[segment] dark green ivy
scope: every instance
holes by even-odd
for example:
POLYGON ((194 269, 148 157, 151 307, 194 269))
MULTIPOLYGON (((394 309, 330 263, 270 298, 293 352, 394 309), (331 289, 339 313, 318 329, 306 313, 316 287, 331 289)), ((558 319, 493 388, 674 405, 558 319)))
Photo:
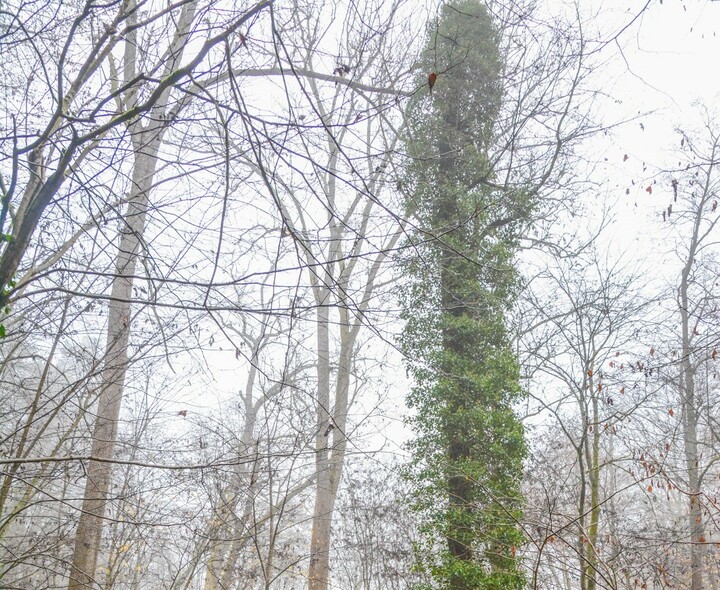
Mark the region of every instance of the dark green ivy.
POLYGON ((416 413, 412 423, 417 436, 411 445, 413 459, 409 474, 416 487, 414 506, 421 516, 424 542, 417 550, 419 568, 433 580, 431 587, 446 590, 506 590, 522 588, 524 581, 515 554, 523 540, 518 524, 522 505, 520 488, 525 450, 523 428, 512 408, 521 395, 518 365, 506 326, 505 312, 512 306, 518 282, 513 263, 517 234, 530 209, 521 192, 497 189, 487 153, 502 103, 502 60, 498 44, 498 34, 485 7, 473 0, 443 6, 439 19, 430 27, 426 48, 420 60, 420 85, 432 71, 438 75, 431 95, 426 83, 409 105, 407 149, 411 159, 405 180, 410 192, 406 212, 418 224, 405 260, 407 283, 402 296, 406 326, 401 342, 416 384, 407 400, 416 413))

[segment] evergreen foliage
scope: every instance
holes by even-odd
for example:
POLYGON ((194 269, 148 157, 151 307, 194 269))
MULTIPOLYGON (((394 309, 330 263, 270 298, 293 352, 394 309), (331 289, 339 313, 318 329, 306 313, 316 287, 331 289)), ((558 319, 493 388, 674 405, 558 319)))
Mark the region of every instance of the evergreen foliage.
POLYGON ((525 447, 523 429, 511 406, 520 397, 519 370, 505 324, 505 312, 512 304, 518 281, 513 267, 514 235, 530 207, 523 195, 493 190, 488 151, 502 101, 502 64, 497 33, 485 8, 474 0, 445 6, 429 32, 427 46, 421 60, 421 71, 438 73, 432 92, 420 92, 409 108, 407 149, 412 158, 407 179, 412 194, 406 206, 420 228, 414 236, 413 254, 407 262, 408 283, 402 298, 407 325, 401 341, 416 385, 407 399, 417 414, 412 422, 417 436, 412 444, 413 462, 410 475, 416 486, 415 509, 422 515, 425 546, 418 548, 420 565, 433 579, 433 587, 451 590, 493 590, 522 588, 523 580, 514 555, 523 538, 517 525, 521 507, 520 484, 525 447))

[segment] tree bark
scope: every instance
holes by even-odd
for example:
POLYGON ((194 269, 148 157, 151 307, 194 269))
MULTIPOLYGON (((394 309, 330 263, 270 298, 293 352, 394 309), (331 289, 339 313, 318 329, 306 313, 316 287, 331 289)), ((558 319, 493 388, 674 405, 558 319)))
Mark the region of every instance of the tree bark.
POLYGON ((589 382, 593 419, 592 423, 593 427, 592 443, 589 454, 589 459, 590 503, 590 521, 587 533, 586 573, 587 590, 597 590, 597 569, 599 560, 597 551, 600 514, 600 428, 598 400, 599 395, 596 391, 596 383, 592 376, 589 382))
POLYGON ((317 315, 317 371, 318 383, 317 396, 315 457, 316 469, 316 491, 313 515, 308 576, 308 590, 328 590, 331 522, 337 484, 333 479, 333 473, 328 446, 332 416, 330 412, 330 389, 329 306, 330 293, 328 288, 319 287, 322 294, 316 301, 318 306, 317 315))
POLYGON ((104 366, 96 419, 92 436, 91 456, 103 461, 89 461, 80 519, 76 535, 72 563, 69 578, 68 590, 90 590, 94 584, 105 513, 109 496, 112 464, 108 460, 112 460, 116 443, 119 417, 128 362, 128 346, 131 324, 131 297, 135 271, 145 228, 149 199, 149 192, 153 181, 159 148, 162 141, 162 131, 140 132, 133 140, 136 160, 133 170, 132 185, 132 194, 125 217, 125 225, 121 233, 108 313, 108 327, 104 366))
POLYGON ((695 369, 692 358, 693 352, 689 310, 690 302, 688 292, 691 272, 695 259, 698 242, 698 232, 701 214, 697 214, 687 260, 682 272, 679 290, 679 308, 681 320, 681 334, 682 344, 679 385, 681 402, 683 406, 682 419, 685 463, 687 472, 689 503, 687 515, 691 558, 691 590, 703 590, 702 551, 701 539, 703 532, 702 511, 700 501, 700 484, 697 428, 698 422, 694 383, 695 369))
MULTIPOLYGON (((311 537, 311 552, 308 579, 308 590, 327 590, 329 586, 332 523, 336 500, 344 466, 347 443, 346 433, 348 420, 350 377, 353 363, 352 354, 361 324, 360 319, 352 318, 346 295, 353 268, 349 265, 337 264, 337 277, 334 281, 331 269, 324 273, 322 286, 317 279, 314 286, 317 308, 317 358, 318 392, 316 422, 316 490, 311 537), (332 292, 328 286, 333 284, 338 294, 338 303, 340 347, 337 357, 337 371, 331 408, 330 316, 329 308, 332 292)), ((334 238, 330 251, 330 260, 339 260, 343 257, 340 246, 342 226, 332 221, 331 234, 334 238)), ((377 270, 375 265, 368 274, 366 294, 372 291, 377 270)), ((365 219, 369 219, 369 207, 365 212, 365 219)))

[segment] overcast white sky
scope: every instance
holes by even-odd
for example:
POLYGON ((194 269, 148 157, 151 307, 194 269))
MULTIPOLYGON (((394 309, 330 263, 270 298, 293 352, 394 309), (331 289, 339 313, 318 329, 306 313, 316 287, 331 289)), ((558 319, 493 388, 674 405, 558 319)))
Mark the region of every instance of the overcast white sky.
POLYGON ((602 40, 612 40, 601 51, 602 65, 594 73, 594 86, 606 96, 598 104, 597 110, 607 124, 625 121, 609 134, 593 138, 587 149, 600 163, 591 178, 598 186, 598 208, 601 201, 615 203, 612 211, 616 221, 605 236, 605 247, 611 255, 637 259, 659 256, 657 243, 665 233, 661 224, 661 212, 669 204, 672 193, 668 177, 661 174, 661 170, 677 164, 681 137, 676 128, 691 133, 701 125, 699 102, 703 102, 712 113, 720 95, 720 2, 703 0, 608 1, 599 6, 587 0, 580 0, 582 11, 594 17, 588 20, 588 28, 596 27, 602 40), (652 196, 644 190, 655 181, 652 196))

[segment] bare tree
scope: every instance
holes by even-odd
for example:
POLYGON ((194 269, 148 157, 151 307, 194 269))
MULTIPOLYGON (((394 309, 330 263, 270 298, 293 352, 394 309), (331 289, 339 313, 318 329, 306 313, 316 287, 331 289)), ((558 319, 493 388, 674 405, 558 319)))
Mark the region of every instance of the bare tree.
MULTIPOLYGON (((709 426, 708 417, 702 415, 710 410, 711 402, 703 400, 701 379, 709 373, 717 355, 718 335, 715 326, 718 301, 715 288, 718 269, 715 249, 719 243, 714 234, 719 220, 717 209, 720 197, 717 167, 720 162, 720 137, 708 113, 704 111, 705 127, 697 138, 683 137, 688 151, 688 169, 674 173, 670 179, 674 197, 662 217, 672 223, 682 240, 678 255, 682 266, 677 284, 676 313, 679 328, 676 369, 677 373, 673 380, 681 410, 682 436, 686 476, 684 480, 688 502, 687 513, 687 527, 690 552, 690 589, 697 590, 707 587, 715 573, 708 572, 705 564, 706 546, 706 522, 713 518, 706 515, 717 511, 708 508, 704 496, 706 479, 711 472, 714 461, 703 458, 704 436, 701 430, 703 423, 709 426)), ((715 440, 709 441, 714 456, 715 440)))
MULTIPOLYGON (((565 544, 577 560, 577 565, 565 571, 571 585, 590 590, 610 585, 616 566, 613 545, 601 541, 613 523, 601 523, 602 506, 615 503, 618 491, 615 479, 606 472, 616 470, 615 462, 622 459, 627 450, 622 442, 621 424, 646 400, 645 394, 625 395, 624 375, 618 371, 628 350, 636 349, 649 301, 641 294, 639 276, 616 266, 609 266, 591 252, 558 263, 535 276, 521 304, 524 331, 522 337, 524 361, 531 394, 529 411, 531 416, 546 416, 550 423, 540 429, 540 437, 556 432, 544 452, 558 455, 541 461, 565 479, 563 486, 567 494, 546 492, 538 510, 532 510, 531 524, 539 551, 534 579, 537 586, 540 563, 551 570, 558 565, 547 563, 557 559, 555 548, 542 558, 549 539, 565 544), (566 473, 556 463, 564 458, 566 473), (556 437, 562 432, 565 445, 556 437)), ((541 477, 533 479, 542 485, 541 477)))
POLYGON ((180 64, 181 51, 189 41, 193 15, 206 13, 213 3, 198 9, 195 2, 180 2, 166 10, 145 13, 146 3, 116 2, 100 7, 90 3, 64 6, 62 16, 49 5, 32 15, 39 33, 51 32, 46 52, 23 26, 34 6, 20 3, 9 16, 8 30, 4 34, 4 42, 13 53, 6 59, 26 60, 38 67, 38 76, 28 75, 28 95, 40 94, 39 103, 18 108, 25 120, 18 121, 16 117, 4 125, 10 132, 1 149, 12 165, 7 180, 3 180, 0 216, 0 231, 5 232, 5 223, 10 219, 13 225, 0 256, 0 304, 4 306, 12 296, 13 280, 38 225, 69 179, 76 180, 74 190, 83 184, 83 170, 94 168, 91 158, 105 138, 154 110, 156 116, 164 111, 168 95, 173 87, 198 76, 215 48, 229 41, 241 27, 270 5, 266 0, 219 20, 186 63, 180 64), (180 16, 178 34, 159 63, 171 66, 160 70, 153 62, 140 69, 134 62, 136 47, 127 51, 126 77, 121 81, 110 71, 109 77, 103 68, 112 63, 112 52, 124 43, 130 47, 139 30, 149 31, 164 20, 180 13, 191 20, 184 22, 180 16), (96 92, 98 86, 105 88, 106 92, 96 92))
MULTIPOLYGON (((247 119, 240 122, 234 146, 270 141, 275 152, 258 156, 240 151, 232 156, 249 158, 278 208, 278 235, 292 244, 294 252, 286 253, 287 267, 304 269, 292 279, 300 286, 289 312, 298 328, 314 336, 315 390, 311 392, 316 413, 313 429, 315 464, 315 491, 307 584, 314 590, 329 587, 332 528, 336 502, 354 425, 351 417, 360 332, 373 324, 372 317, 380 304, 377 293, 385 280, 385 260, 397 245, 406 224, 397 213, 399 175, 394 152, 398 143, 399 108, 396 101, 406 83, 405 54, 412 44, 403 44, 394 32, 404 18, 405 2, 371 3, 358 12, 354 7, 342 16, 316 11, 314 6, 298 4, 290 12, 276 12, 274 30, 282 71, 288 72, 288 119, 298 121, 290 136, 286 128, 268 134, 268 127, 247 119), (291 28, 298 30, 303 42, 298 46, 287 45, 280 31, 291 28), (337 33, 327 40, 322 23, 325 18, 343 22, 337 33), (311 299, 308 307, 302 308, 306 291, 311 299), (316 73, 324 71, 333 73, 333 78, 316 73), (381 36, 377 31, 394 31, 381 36)), ((240 109, 244 99, 238 88, 235 98, 240 109)))

